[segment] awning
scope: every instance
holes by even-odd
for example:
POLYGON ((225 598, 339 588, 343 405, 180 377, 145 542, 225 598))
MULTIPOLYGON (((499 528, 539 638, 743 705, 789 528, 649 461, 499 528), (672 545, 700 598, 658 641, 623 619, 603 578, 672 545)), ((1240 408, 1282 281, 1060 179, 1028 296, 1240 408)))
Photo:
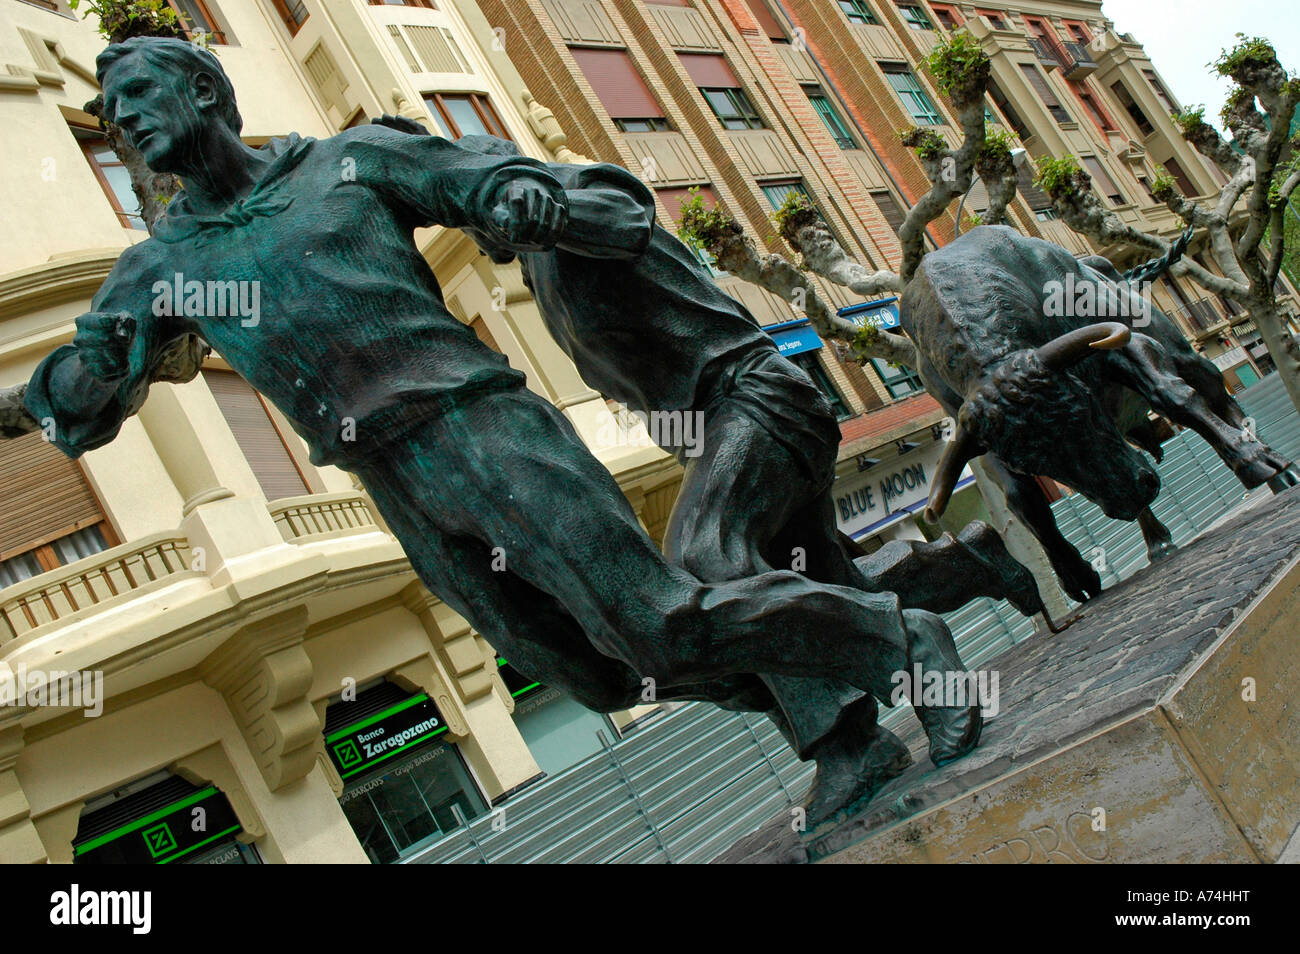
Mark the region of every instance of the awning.
POLYGON ((837 315, 855 322, 860 325, 873 324, 888 331, 899 326, 898 300, 896 296, 871 302, 848 306, 838 310, 837 315))
POLYGON ((770 326, 764 329, 770 334, 776 344, 781 355, 788 356, 821 348, 823 343, 806 318, 770 326))

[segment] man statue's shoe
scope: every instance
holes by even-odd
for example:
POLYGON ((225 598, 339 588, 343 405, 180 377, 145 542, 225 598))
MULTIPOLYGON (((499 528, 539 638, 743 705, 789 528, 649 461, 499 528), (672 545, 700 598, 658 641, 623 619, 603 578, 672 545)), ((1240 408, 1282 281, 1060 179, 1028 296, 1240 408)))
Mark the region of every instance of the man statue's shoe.
POLYGON ((877 725, 864 746, 860 733, 853 731, 840 732, 823 743, 816 756, 817 771, 809 797, 804 801, 806 830, 811 835, 822 833, 834 827, 866 805, 886 783, 902 774, 913 761, 907 748, 895 734, 877 725))
POLYGON ((936 767, 952 762, 966 755, 978 745, 983 725, 983 718, 980 706, 976 705, 968 708, 923 706, 913 707, 929 738, 929 753, 931 760, 936 767))
POLYGON ((1029 617, 1044 611, 1044 606, 1032 572, 1012 556, 1001 537, 991 526, 981 521, 975 521, 968 525, 959 536, 960 541, 970 550, 972 554, 991 569, 1001 583, 1002 595, 1022 615, 1029 617))
MULTIPOLYGON (((930 740, 929 753, 934 765, 940 766, 966 755, 978 744, 983 725, 981 702, 977 697, 970 706, 922 705, 923 687, 914 684, 911 695, 914 710, 930 740)), ((913 677, 919 669, 923 680, 926 673, 937 672, 943 675, 943 685, 949 684, 948 674, 966 673, 948 626, 940 616, 922 610, 903 610, 904 622, 908 637, 908 674, 913 677)))

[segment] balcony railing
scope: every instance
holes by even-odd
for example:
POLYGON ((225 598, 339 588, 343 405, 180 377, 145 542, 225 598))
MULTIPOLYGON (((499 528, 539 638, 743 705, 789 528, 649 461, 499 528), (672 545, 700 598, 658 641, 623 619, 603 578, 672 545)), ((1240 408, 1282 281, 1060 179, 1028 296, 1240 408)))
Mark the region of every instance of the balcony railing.
POLYGON ((185 577, 202 575, 201 571, 191 570, 190 544, 186 537, 165 532, 118 546, 16 584, 0 591, 0 646, 49 623, 67 619, 84 611, 126 601, 185 577))
POLYGON ((1040 61, 1049 67, 1059 66, 1066 78, 1073 80, 1082 79, 1095 71, 1096 64, 1085 45, 1074 42, 1063 43, 1051 36, 1029 37, 1029 43, 1040 61))
POLYGON ((364 498, 355 491, 336 494, 319 494, 278 500, 270 506, 270 512, 285 541, 291 543, 307 542, 377 530, 378 525, 364 498))
POLYGON ((1202 298, 1178 307, 1173 314, 1181 316, 1185 323, 1198 334, 1207 333, 1213 328, 1224 322, 1225 318, 1208 298, 1202 298))

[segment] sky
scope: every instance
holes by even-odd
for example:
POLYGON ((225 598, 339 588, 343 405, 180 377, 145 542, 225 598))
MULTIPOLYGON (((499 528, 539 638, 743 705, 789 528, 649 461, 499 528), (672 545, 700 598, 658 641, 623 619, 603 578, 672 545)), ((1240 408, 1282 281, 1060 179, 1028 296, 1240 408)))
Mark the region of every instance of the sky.
POLYGON ((1205 120, 1222 129, 1218 114, 1229 88, 1228 80, 1212 76, 1207 66, 1225 48, 1233 46, 1238 32, 1270 39, 1279 54, 1282 65, 1294 75, 1300 67, 1300 4, 1293 0, 1102 0, 1102 13, 1114 22, 1118 33, 1131 33, 1144 47, 1174 97, 1183 106, 1206 104, 1205 120))

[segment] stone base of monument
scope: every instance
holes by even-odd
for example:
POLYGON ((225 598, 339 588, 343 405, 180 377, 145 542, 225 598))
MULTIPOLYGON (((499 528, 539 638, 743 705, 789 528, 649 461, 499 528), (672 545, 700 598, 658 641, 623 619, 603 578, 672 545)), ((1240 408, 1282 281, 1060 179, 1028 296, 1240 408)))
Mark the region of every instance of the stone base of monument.
POLYGON ((864 811, 814 839, 794 833, 788 813, 717 858, 718 862, 894 862, 1025 863, 1275 862, 1300 824, 1300 491, 1299 487, 1251 507, 1086 605, 1079 621, 1057 636, 1038 634, 981 668, 999 673, 1000 711, 987 725, 980 747, 966 758, 936 770, 926 755, 925 739, 910 712, 901 731, 917 763, 880 793, 864 811))

